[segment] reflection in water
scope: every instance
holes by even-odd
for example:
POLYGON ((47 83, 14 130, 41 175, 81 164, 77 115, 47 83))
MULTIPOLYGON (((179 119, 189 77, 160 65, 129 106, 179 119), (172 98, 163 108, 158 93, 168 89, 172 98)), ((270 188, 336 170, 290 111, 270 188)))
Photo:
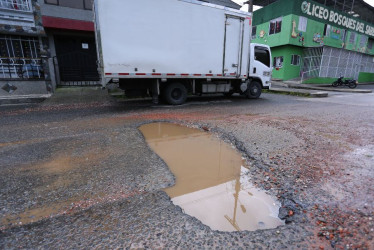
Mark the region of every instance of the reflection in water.
POLYGON ((177 179, 175 186, 165 189, 175 205, 179 206, 188 214, 195 217, 215 230, 226 231, 255 230, 259 229, 274 228, 284 223, 278 218, 279 203, 264 192, 253 187, 250 183, 248 170, 243 167, 244 163, 240 155, 229 145, 219 140, 208 133, 174 124, 164 123, 154 123, 141 126, 140 129, 150 146, 167 164, 177 179))

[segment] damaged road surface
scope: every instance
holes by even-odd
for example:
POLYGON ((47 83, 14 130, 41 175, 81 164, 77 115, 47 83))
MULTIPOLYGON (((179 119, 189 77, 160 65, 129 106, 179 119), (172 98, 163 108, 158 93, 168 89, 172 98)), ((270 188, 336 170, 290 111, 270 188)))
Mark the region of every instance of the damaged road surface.
MULTIPOLYGON (((235 97, 230 99, 216 98, 197 98, 180 107, 153 106, 147 101, 130 101, 122 104, 112 100, 86 101, 76 104, 48 102, 27 106, 0 107, 0 248, 143 248, 296 248, 350 248, 370 249, 374 244, 374 172, 374 111, 370 105, 330 103, 291 96, 264 94, 261 99, 251 100, 235 97), (226 169, 218 164, 220 171, 212 172, 208 162, 202 162, 209 169, 203 176, 204 168, 188 171, 171 167, 168 150, 174 153, 181 151, 173 144, 163 152, 156 152, 155 145, 164 143, 163 138, 180 139, 189 133, 193 138, 187 144, 199 144, 198 137, 208 135, 218 146, 208 146, 213 155, 219 150, 233 151, 237 156, 225 158, 224 154, 218 163, 234 167, 226 169), (173 134, 173 128, 159 128, 158 137, 149 141, 144 129, 154 123, 186 129, 181 135, 173 134), (188 213, 192 211, 199 213, 204 210, 211 216, 223 211, 215 221, 226 221, 231 228, 227 229, 205 223, 204 216, 188 213), (243 226, 249 219, 243 215, 257 213, 269 216, 277 222, 269 227, 267 218, 253 219, 255 228, 243 226), (251 198, 262 196, 270 203, 255 204, 251 198), (182 188, 178 188, 179 179, 187 178, 182 188), (228 190, 225 199, 214 196, 228 190), (202 177, 201 182, 191 182, 202 177)), ((343 103, 345 98, 352 99, 352 93, 338 97, 343 103)), ((201 150, 197 150, 193 160, 201 159, 201 150)), ((190 160, 183 157, 183 164, 190 160)))
POLYGON ((202 131, 168 123, 152 123, 141 126, 140 129, 150 146, 166 163, 176 178, 175 186, 164 189, 174 204, 182 208, 184 212, 198 219, 212 229, 222 231, 234 231, 266 229, 273 228, 284 224, 278 217, 279 207, 278 202, 263 191, 254 188, 250 182, 248 169, 240 154, 227 144, 202 131))

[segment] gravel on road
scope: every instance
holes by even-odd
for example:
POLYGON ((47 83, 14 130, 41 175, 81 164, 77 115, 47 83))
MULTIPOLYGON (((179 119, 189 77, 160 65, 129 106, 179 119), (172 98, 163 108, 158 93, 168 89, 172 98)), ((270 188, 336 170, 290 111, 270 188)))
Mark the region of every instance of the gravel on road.
POLYGON ((374 187, 373 183, 374 149, 374 111, 369 107, 345 106, 320 102, 311 103, 304 98, 269 94, 265 94, 259 100, 248 100, 238 97, 227 99, 215 97, 194 99, 180 107, 154 106, 147 102, 137 101, 124 104, 106 100, 86 103, 48 104, 0 108, 0 182, 0 248, 170 248, 287 248, 355 248, 368 249, 374 245, 374 187), (258 187, 277 197, 282 203, 279 216, 286 221, 286 225, 274 229, 231 233, 214 231, 196 219, 187 215, 178 207, 174 205, 162 189, 174 185, 175 180, 167 165, 149 148, 138 129, 140 125, 157 121, 172 122, 208 131, 234 146, 243 155, 250 167, 251 181, 258 187))

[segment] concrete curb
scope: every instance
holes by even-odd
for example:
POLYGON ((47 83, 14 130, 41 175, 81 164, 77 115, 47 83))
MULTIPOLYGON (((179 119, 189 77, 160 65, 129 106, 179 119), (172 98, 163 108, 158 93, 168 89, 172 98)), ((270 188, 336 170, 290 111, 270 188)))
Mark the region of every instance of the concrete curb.
POLYGON ((372 93, 372 90, 358 89, 348 89, 329 87, 321 87, 306 85, 299 86, 294 84, 292 84, 288 86, 294 88, 310 89, 315 90, 333 91, 336 92, 358 93, 372 93))
MULTIPOLYGON (((339 88, 332 87, 332 85, 328 85, 324 84, 318 85, 319 86, 308 84, 302 84, 289 81, 284 81, 286 82, 272 82, 272 84, 280 86, 286 86, 290 88, 303 89, 319 90, 328 91, 338 92, 355 93, 372 93, 372 90, 359 89, 339 88)), ((361 84, 363 85, 367 85, 370 83, 365 83, 367 84, 361 84)))
POLYGON ((2 105, 21 104, 39 103, 44 101, 52 96, 51 94, 44 94, 40 95, 34 94, 36 95, 23 95, 5 96, 1 96, 0 99, 0 106, 2 105))
POLYGON ((319 98, 324 97, 328 97, 328 93, 327 92, 319 91, 314 91, 298 89, 282 87, 271 87, 269 91, 281 93, 298 94, 304 94, 310 97, 315 97, 319 98))

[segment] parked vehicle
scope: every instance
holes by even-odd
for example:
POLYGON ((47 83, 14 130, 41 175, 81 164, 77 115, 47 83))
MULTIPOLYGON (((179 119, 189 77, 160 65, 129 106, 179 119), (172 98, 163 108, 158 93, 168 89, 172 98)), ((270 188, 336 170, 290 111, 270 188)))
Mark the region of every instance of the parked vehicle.
POLYGON ((176 105, 183 104, 189 94, 199 94, 221 93, 228 95, 239 93, 249 98, 259 98, 263 89, 269 88, 272 69, 270 46, 250 43, 252 14, 245 12, 199 1, 189 0, 94 0, 96 38, 99 62, 99 71, 102 77, 102 85, 115 84, 125 91, 125 95, 129 96, 152 95, 154 103, 158 103, 159 96, 163 97, 169 104, 176 105))
POLYGON ((22 78, 40 78, 44 76, 44 72, 41 65, 33 64, 23 64, 25 65, 20 65, 18 70, 17 71, 18 76, 22 78))
POLYGON ((356 88, 358 83, 356 80, 352 79, 347 79, 343 80, 344 77, 342 76, 340 77, 339 77, 337 81, 334 81, 332 85, 333 87, 342 86, 348 86, 350 88, 356 88))

